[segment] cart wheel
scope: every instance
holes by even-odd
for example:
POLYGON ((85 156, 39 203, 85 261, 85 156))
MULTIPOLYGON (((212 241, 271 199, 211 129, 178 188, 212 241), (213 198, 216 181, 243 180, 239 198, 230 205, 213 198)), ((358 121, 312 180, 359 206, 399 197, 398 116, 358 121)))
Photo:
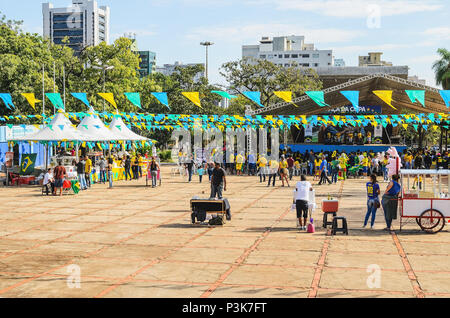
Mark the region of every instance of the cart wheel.
POLYGON ((419 225, 423 231, 427 233, 434 234, 440 232, 443 228, 445 224, 445 219, 443 215, 440 211, 434 209, 430 209, 425 211, 420 215, 420 216, 418 220, 419 225))

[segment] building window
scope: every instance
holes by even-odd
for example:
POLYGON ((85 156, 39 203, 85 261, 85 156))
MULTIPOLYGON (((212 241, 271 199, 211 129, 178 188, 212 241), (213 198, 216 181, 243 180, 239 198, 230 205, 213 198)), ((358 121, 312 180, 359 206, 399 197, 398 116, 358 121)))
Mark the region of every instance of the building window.
POLYGON ((283 65, 286 67, 290 67, 290 64, 287 63, 283 65))
POLYGON ((308 58, 311 56, 308 54, 303 54, 302 57, 304 58, 308 58))
POLYGON ((315 53, 317 54, 312 54, 312 57, 315 58, 319 58, 319 54, 315 53))
POLYGON ((286 54, 285 53, 284 58, 290 58, 290 54, 286 54))
POLYGON ((331 53, 328 53, 328 56, 331 56, 331 53))
POLYGON ((331 65, 331 63, 328 63, 328 65, 331 65))
POLYGON ((314 63, 314 67, 318 67, 319 65, 319 63, 314 63))
POLYGON ((266 57, 266 55, 260 55, 261 60, 262 59, 265 59, 266 57))
POLYGON ((272 59, 274 56, 275 55, 269 54, 268 57, 268 59, 272 59))
POLYGON ((292 54, 291 57, 294 58, 298 58, 298 54, 292 54))
POLYGON ((305 67, 309 67, 310 66, 309 63, 302 63, 301 66, 305 67))

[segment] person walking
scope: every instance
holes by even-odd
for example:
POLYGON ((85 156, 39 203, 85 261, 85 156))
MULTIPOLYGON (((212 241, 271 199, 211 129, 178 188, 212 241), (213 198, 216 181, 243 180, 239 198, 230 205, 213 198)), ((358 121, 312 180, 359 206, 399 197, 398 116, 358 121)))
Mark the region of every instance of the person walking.
POLYGON ((140 176, 139 175, 139 155, 135 155, 133 159, 132 166, 133 175, 135 180, 139 180, 140 176))
POLYGON ((370 216, 371 216, 371 229, 373 229, 374 224, 377 210, 380 205, 379 199, 380 189, 379 185, 377 182, 376 175, 371 173, 370 177, 370 181, 366 183, 367 197, 367 211, 364 222, 363 228, 365 228, 366 227, 370 216))
POLYGON ((308 161, 309 171, 309 175, 312 176, 314 175, 315 159, 315 157, 313 152, 312 149, 309 153, 308 161))
POLYGON ((130 171, 131 167, 131 161, 130 156, 126 156, 125 163, 124 161, 125 178, 126 182, 128 179, 128 175, 131 182, 132 179, 132 176, 130 171))
POLYGON ((141 154, 138 154, 138 158, 137 156, 138 162, 138 174, 141 179, 143 175, 142 172, 144 164, 143 158, 141 154))
POLYGON ((398 182, 399 178, 399 175, 392 175, 392 181, 388 185, 384 194, 382 197, 382 205, 384 212, 387 227, 384 230, 390 231, 392 227, 392 220, 397 219, 397 215, 398 201, 397 202, 399 192, 401 191, 401 186, 398 182))
POLYGON ((223 198, 222 193, 222 191, 226 191, 226 174, 225 169, 221 168, 220 163, 216 162, 215 164, 215 168, 213 170, 211 181, 211 192, 210 199, 214 199, 217 195, 218 199, 222 199, 223 198))
POLYGON ((189 156, 186 162, 186 166, 188 173, 188 182, 191 182, 192 180, 193 169, 194 163, 192 156, 193 155, 189 155, 189 156))
POLYGON ((152 157, 152 159, 150 163, 149 168, 152 180, 152 188, 156 187, 157 185, 157 178, 158 170, 160 170, 159 164, 156 162, 155 157, 152 157))
POLYGON ((339 161, 336 156, 333 161, 331 163, 331 169, 332 173, 331 178, 331 182, 336 184, 338 180, 339 166, 339 161))
POLYGON ((205 173, 206 165, 206 161, 204 161, 198 165, 197 171, 199 178, 199 183, 202 183, 202 178, 205 173))
POLYGON ((289 180, 293 180, 292 179, 294 175, 294 160, 292 156, 293 155, 290 155, 287 160, 289 176, 289 180))
POLYGON ((107 162, 103 156, 102 156, 99 162, 100 176, 100 183, 105 184, 106 182, 106 172, 107 162))
POLYGON ((81 158, 77 164, 77 172, 78 178, 80 185, 81 190, 86 190, 87 188, 85 176, 85 162, 84 158, 81 158))
POLYGON ((284 155, 282 155, 280 160, 279 167, 279 172, 282 183, 282 187, 284 187, 284 182, 285 180, 287 184, 289 188, 290 187, 288 179, 288 165, 287 160, 286 160, 284 155))
POLYGON ((258 172, 260 179, 260 183, 265 182, 266 180, 266 171, 267 159, 262 155, 260 155, 257 162, 258 168, 258 172))
POLYGON ((299 230, 306 230, 307 228, 308 209, 309 199, 309 192, 313 190, 310 182, 307 181, 306 176, 302 174, 300 178, 301 181, 297 182, 296 187, 294 191, 294 203, 296 207, 297 216, 299 224, 299 230))
POLYGON ((55 189, 53 194, 56 195, 56 192, 59 188, 59 196, 63 196, 62 195, 63 186, 66 175, 66 170, 64 166, 62 166, 62 161, 60 160, 59 159, 57 167, 54 168, 54 169, 55 189))
POLYGON ((108 176, 109 185, 109 189, 112 189, 113 187, 113 159, 111 156, 108 160, 107 170, 108 176))
POLYGON ((328 164, 325 156, 322 156, 322 158, 321 163, 319 167, 320 175, 320 179, 318 184, 320 185, 327 182, 330 184, 332 183, 329 179, 327 175, 326 169, 328 164))
POLYGON ((279 165, 277 160, 271 159, 269 162, 269 169, 268 167, 269 174, 268 183, 267 187, 269 187, 271 182, 271 179, 273 179, 273 183, 272 184, 273 188, 275 186, 276 176, 278 171, 279 165))

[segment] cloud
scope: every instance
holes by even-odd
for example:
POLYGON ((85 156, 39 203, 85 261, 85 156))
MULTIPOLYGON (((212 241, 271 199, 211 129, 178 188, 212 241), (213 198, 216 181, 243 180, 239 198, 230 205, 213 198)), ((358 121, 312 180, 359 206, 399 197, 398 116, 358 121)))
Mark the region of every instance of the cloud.
POLYGON ((364 35, 364 31, 348 30, 331 28, 327 29, 308 29, 301 25, 294 24, 274 23, 269 23, 265 24, 255 24, 224 26, 216 26, 200 27, 189 30, 186 38, 190 40, 207 40, 242 44, 246 42, 256 43, 261 36, 277 36, 297 34, 304 35, 306 43, 332 43, 348 41, 364 35))
MULTIPOLYGON (((264 0, 266 4, 272 4, 277 10, 295 10, 312 12, 327 16, 353 18, 366 18, 374 9, 374 5, 379 7, 381 16, 390 16, 408 14, 419 12, 434 11, 441 9, 443 5, 441 0, 430 0, 426 1, 420 0, 375 0, 371 1, 361 0, 264 0)), ((257 0, 248 0, 247 3, 257 3, 257 0)))
POLYGON ((435 28, 431 28, 426 30, 421 34, 428 36, 432 38, 437 38, 440 40, 449 40, 450 38, 450 27, 437 27, 435 28))

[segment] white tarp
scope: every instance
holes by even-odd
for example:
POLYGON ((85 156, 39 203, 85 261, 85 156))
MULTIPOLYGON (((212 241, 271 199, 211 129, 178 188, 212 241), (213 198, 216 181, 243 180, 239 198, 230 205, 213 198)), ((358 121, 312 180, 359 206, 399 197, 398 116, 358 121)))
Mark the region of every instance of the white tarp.
POLYGON ((63 112, 58 112, 50 123, 43 128, 37 132, 21 137, 16 137, 11 141, 88 141, 88 136, 81 132, 77 130, 63 112))
POLYGON ((87 116, 82 120, 78 126, 78 131, 80 131, 86 135, 88 139, 85 141, 109 141, 122 140, 122 136, 117 134, 113 131, 107 128, 97 114, 91 109, 87 116))
POLYGON ((111 122, 108 128, 112 131, 111 132, 117 135, 121 136, 122 137, 116 140, 143 141, 148 140, 149 139, 135 133, 128 128, 125 124, 120 116, 115 116, 111 122))

